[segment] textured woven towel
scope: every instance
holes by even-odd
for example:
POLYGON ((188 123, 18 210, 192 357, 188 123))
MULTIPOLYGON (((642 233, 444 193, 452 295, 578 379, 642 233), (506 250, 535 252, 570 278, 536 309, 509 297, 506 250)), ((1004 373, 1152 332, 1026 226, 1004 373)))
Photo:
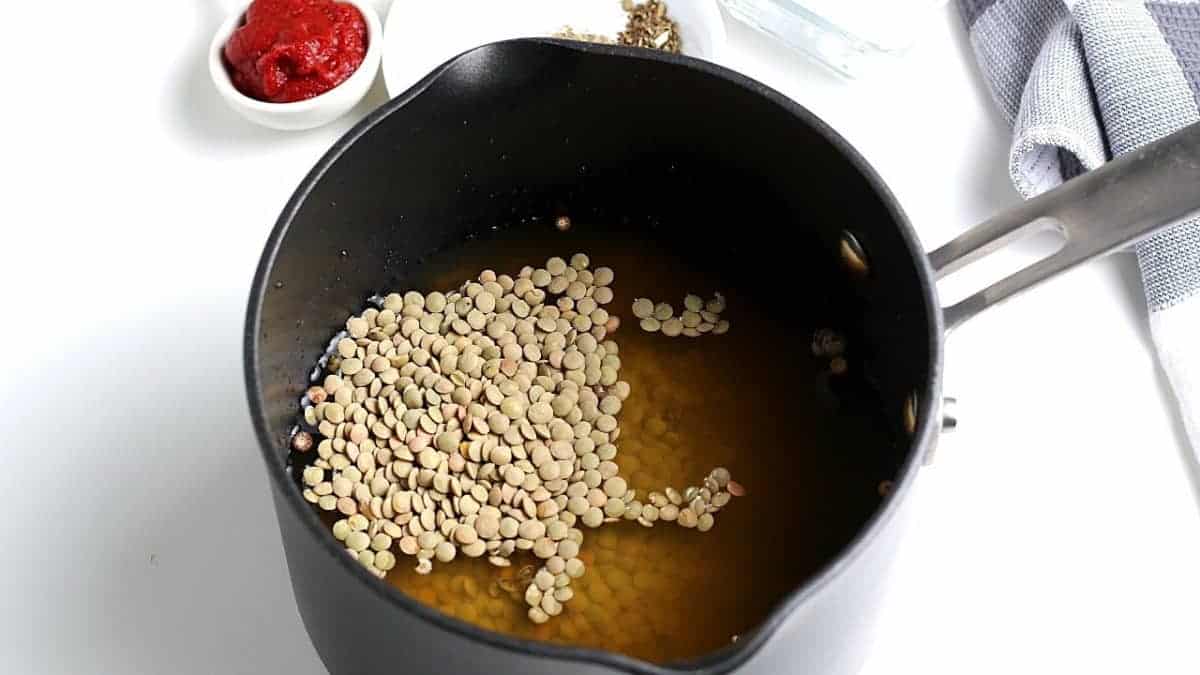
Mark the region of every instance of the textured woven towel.
MULTIPOLYGON (((1200 119, 1200 0, 1156 0, 1144 3, 1114 0, 958 0, 976 55, 993 94, 1013 126, 1014 134, 1009 160, 1009 172, 1018 191, 1027 198, 1054 187, 1065 180, 1200 119)), ((1171 381, 1194 452, 1200 452, 1200 217, 1138 245, 1136 251, 1149 309, 1151 331, 1162 366, 1171 381)))

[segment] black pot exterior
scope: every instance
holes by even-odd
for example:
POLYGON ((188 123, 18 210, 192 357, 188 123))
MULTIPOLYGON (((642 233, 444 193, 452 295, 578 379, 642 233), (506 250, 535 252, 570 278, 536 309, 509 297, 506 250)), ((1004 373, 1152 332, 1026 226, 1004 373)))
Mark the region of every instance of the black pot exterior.
POLYGON ((481 47, 454 60, 359 124, 322 159, 285 208, 264 253, 252 292, 246 332, 246 375, 252 413, 263 448, 298 608, 317 651, 333 675, 379 675, 399 673, 669 673, 674 672, 853 673, 861 662, 885 570, 899 537, 908 488, 936 432, 924 403, 913 435, 902 426, 904 401, 914 391, 923 403, 940 399, 941 320, 927 262, 894 199, 857 153, 808 111, 757 83, 702 61, 619 48, 526 39, 481 47), (347 557, 305 501, 287 466, 286 446, 310 366, 325 349, 329 335, 374 292, 404 286, 428 255, 451 255, 457 241, 559 214, 689 232, 699 255, 719 253, 730 265, 756 271, 764 294, 796 280, 820 290, 820 313, 862 347, 856 357, 872 377, 894 444, 882 449, 895 472, 897 489, 840 556, 782 602, 763 627, 698 663, 666 668, 607 653, 529 642, 480 630, 421 605, 373 578, 347 557), (869 254, 870 274, 853 281, 837 263, 843 228, 850 228, 869 254), (767 253, 788 262, 763 273, 755 261, 767 253))

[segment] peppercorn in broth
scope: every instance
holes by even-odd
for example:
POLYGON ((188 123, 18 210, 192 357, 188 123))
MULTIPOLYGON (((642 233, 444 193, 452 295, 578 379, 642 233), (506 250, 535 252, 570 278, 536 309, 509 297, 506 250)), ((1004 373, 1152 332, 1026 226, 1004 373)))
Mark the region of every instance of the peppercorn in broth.
MULTIPOLYGON (((692 661, 754 630, 775 606, 844 548, 879 504, 878 483, 891 475, 883 456, 848 450, 889 445, 878 424, 831 425, 829 378, 829 361, 812 357, 812 331, 801 292, 793 306, 764 306, 738 290, 744 285, 721 276, 721 265, 678 258, 658 242, 575 224, 564 234, 553 227, 505 232, 432 257, 396 290, 402 300, 414 288, 436 304, 486 270, 520 280, 523 267, 561 317, 583 315, 574 334, 589 334, 599 325, 617 329, 603 339, 619 346, 598 383, 580 387, 599 390, 589 428, 617 437, 605 445, 586 440, 560 454, 548 430, 527 459, 502 444, 488 463, 501 467, 490 481, 498 494, 531 496, 514 508, 529 511, 515 524, 505 523, 482 511, 495 500, 489 489, 441 487, 453 509, 427 497, 419 510, 405 497, 406 517, 387 522, 355 506, 389 494, 387 480, 365 480, 375 462, 342 460, 316 475, 311 466, 332 449, 293 455, 304 468, 305 497, 317 504, 336 536, 363 564, 407 595, 458 619, 507 635, 612 651, 657 663, 692 661), (591 470, 594 484, 564 490, 558 503, 532 492, 572 482, 591 470), (469 512, 470 527, 437 527, 435 511, 469 512), (395 521, 426 520, 422 540, 395 521), (497 542, 528 542, 505 552, 497 542)), ((581 404, 549 395, 520 398, 521 411, 513 410, 504 391, 483 384, 478 397, 495 408, 475 429, 570 419, 567 406, 581 404)), ((429 432, 429 446, 411 454, 412 473, 446 460, 470 463, 467 436, 443 434, 412 415, 411 426, 429 432)), ((363 368, 350 344, 335 340, 336 364, 350 381, 363 368)), ((564 356, 531 350, 528 341, 519 357, 552 366, 564 356)), ((453 418, 456 393, 445 392, 433 407, 453 418)), ((479 317, 469 317, 448 333, 479 330, 479 317)), ((377 377, 397 381, 381 364, 377 377)), ((308 412, 309 425, 325 418, 308 412)), ((571 441, 591 436, 576 429, 571 441)), ((312 428, 316 442, 329 435, 312 428)))

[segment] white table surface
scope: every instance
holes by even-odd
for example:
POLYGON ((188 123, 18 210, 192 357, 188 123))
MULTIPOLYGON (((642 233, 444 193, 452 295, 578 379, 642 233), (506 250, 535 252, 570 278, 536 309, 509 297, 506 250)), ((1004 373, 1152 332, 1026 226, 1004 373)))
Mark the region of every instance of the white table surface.
MULTIPOLYGON (((3 236, 1 345, 6 359, 0 394, 5 464, 0 489, 5 498, 0 581, 0 667, 10 673, 323 674, 295 609, 242 389, 240 336, 249 282, 267 231, 301 176, 353 119, 308 133, 274 133, 245 124, 223 106, 207 80, 203 51, 229 0, 139 0, 125 3, 75 3, 59 18, 49 3, 19 3, 5 10, 9 25, 38 26, 6 35, 3 236)), ((865 673, 1195 673, 1195 628, 1200 622, 1200 478, 1151 350, 1134 260, 1120 255, 1082 268, 977 319, 951 338, 946 391, 961 400, 961 426, 919 480, 915 521, 899 555, 865 673)), ((934 17, 919 47, 883 77, 848 85, 731 22, 728 63, 808 105, 857 145, 891 185, 929 247, 1018 200, 1005 177, 1006 129, 978 78, 957 17, 948 9, 934 17)), ((1001 255, 1010 266, 1044 249, 1036 242, 1001 255)))

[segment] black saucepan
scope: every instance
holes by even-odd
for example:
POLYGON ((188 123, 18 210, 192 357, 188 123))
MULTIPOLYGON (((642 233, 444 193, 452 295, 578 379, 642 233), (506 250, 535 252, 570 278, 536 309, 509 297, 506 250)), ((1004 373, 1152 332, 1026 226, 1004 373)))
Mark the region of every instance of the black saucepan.
POLYGON ((935 444, 940 429, 943 332, 982 309, 1087 258, 1113 250, 1193 212, 1200 201, 1200 131, 1191 128, 1074 181, 968 232, 927 257, 894 197, 858 153, 809 111, 755 81, 705 62, 644 51, 543 40, 522 40, 479 47, 449 62, 357 125, 322 158, 289 201, 270 236, 253 284, 245 332, 246 378, 252 415, 265 459, 297 605, 325 666, 336 675, 415 673, 666 673, 675 672, 838 673, 855 671, 863 653, 864 634, 898 537, 914 475, 935 444), (558 214, 646 229, 688 242, 690 256, 718 256, 733 273, 742 269, 764 295, 783 285, 813 289, 812 311, 858 346, 854 367, 870 374, 874 395, 856 399, 893 441, 877 450, 896 482, 891 494, 822 568, 784 598, 760 628, 698 662, 662 667, 614 654, 525 641, 484 631, 430 609, 376 580, 347 557, 303 497, 288 464, 287 442, 311 368, 335 329, 374 292, 395 287, 431 256, 452 256, 456 245, 499 228, 539 227, 558 214), (1061 251, 943 311, 934 279, 1036 227, 1057 227, 1067 239, 1061 251), (349 242, 355 254, 340 256, 349 242))

